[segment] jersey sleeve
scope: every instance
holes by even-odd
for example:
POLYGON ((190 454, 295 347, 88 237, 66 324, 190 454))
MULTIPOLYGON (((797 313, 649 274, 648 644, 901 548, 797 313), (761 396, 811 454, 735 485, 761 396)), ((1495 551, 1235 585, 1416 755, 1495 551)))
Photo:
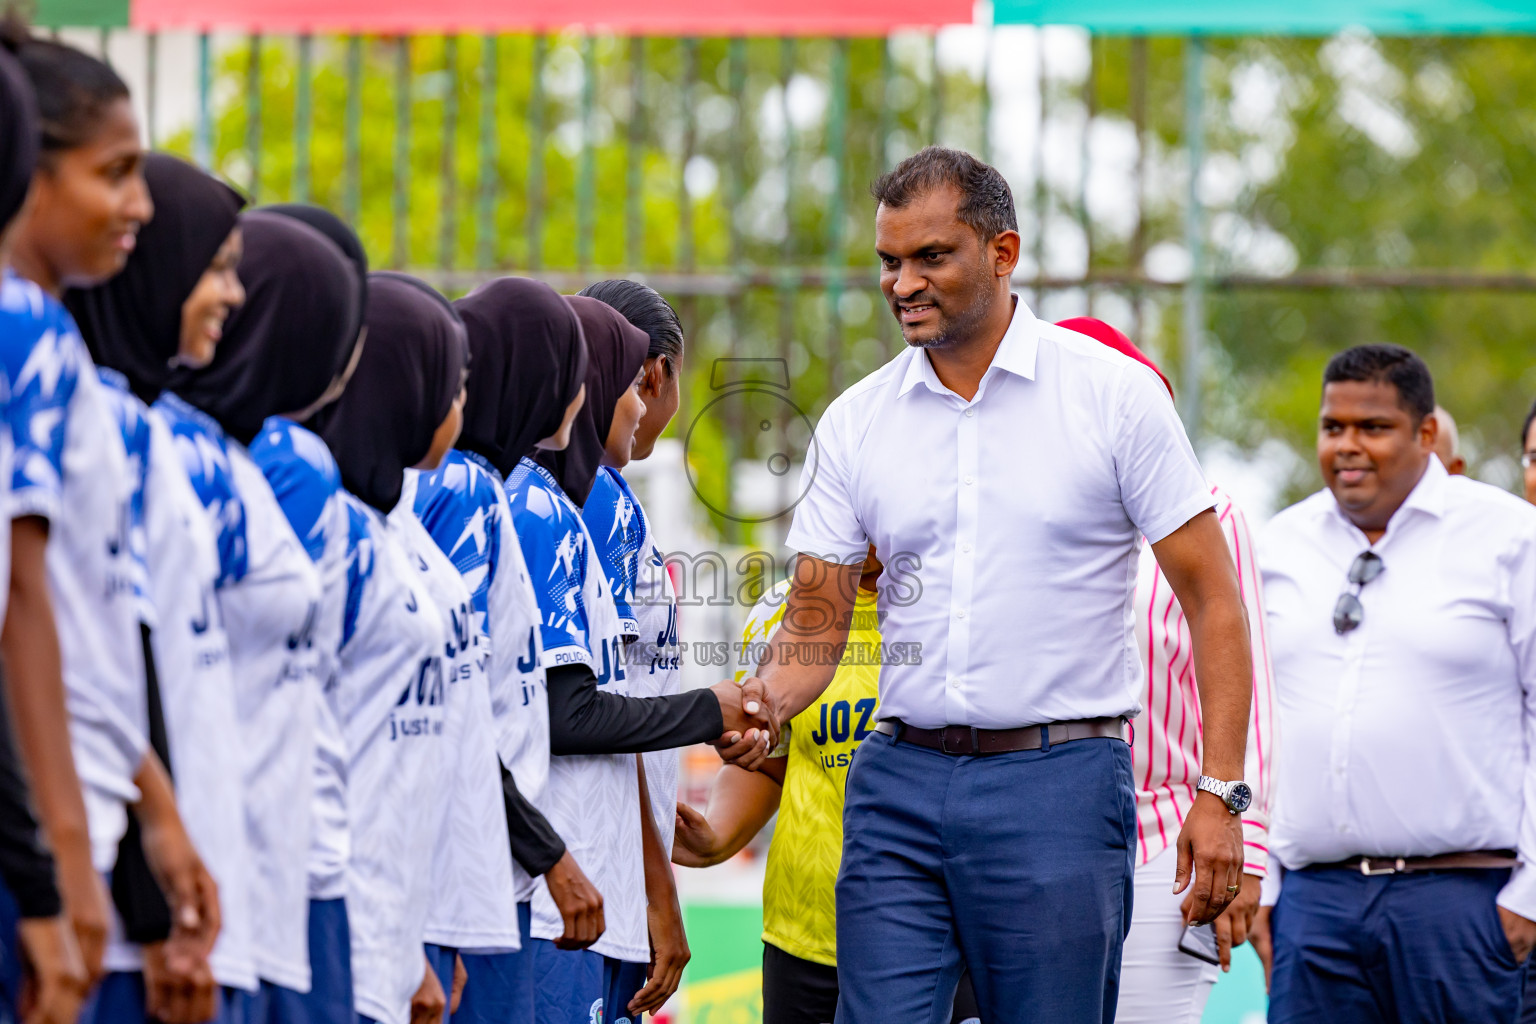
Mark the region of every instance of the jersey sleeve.
MULTIPOLYGON (((767 649, 767 645, 781 622, 786 608, 790 581, 784 580, 767 593, 754 605, 744 627, 737 661, 739 666, 735 674, 735 681, 740 684, 759 667, 767 649)), ((786 721, 780 726, 780 742, 770 753, 768 757, 787 757, 789 749, 792 722, 786 721)))
MULTIPOLYGON (((101 391, 121 432, 131 488, 124 516, 118 525, 112 544, 126 546, 132 591, 141 621, 153 628, 159 624, 150 589, 147 522, 148 506, 157 504, 156 498, 149 496, 150 490, 164 485, 161 476, 150 472, 152 433, 146 407, 123 387, 109 381, 108 375, 103 373, 101 391)), ((166 504, 162 495, 157 503, 166 504)))
POLYGON ((320 563, 330 542, 326 532, 337 527, 340 521, 331 502, 340 490, 339 470, 330 451, 319 437, 302 427, 277 417, 268 419, 249 450, 252 459, 262 471, 289 522, 313 561, 320 563))
POLYGON ((234 484, 233 471, 223 438, 190 407, 173 396, 163 395, 156 403, 173 435, 177 450, 195 494, 208 512, 215 531, 220 563, 218 586, 223 587, 243 579, 249 568, 244 504, 234 484))
POLYGON ((587 534, 577 516, 542 488, 530 488, 513 502, 513 523, 534 592, 540 619, 540 638, 543 649, 543 663, 546 670, 569 665, 594 665, 589 619, 582 595, 587 565, 587 534))
POLYGON ((620 476, 611 470, 605 469, 599 471, 582 513, 594 546, 594 552, 609 584, 625 640, 639 638, 639 628, 634 606, 640 558, 646 531, 641 508, 620 476))
POLYGON ((532 801, 541 797, 547 783, 550 747, 549 711, 539 603, 512 522, 510 507, 504 502, 497 520, 501 554, 487 589, 487 630, 492 640, 489 679, 497 748, 502 764, 514 775, 519 791, 532 801))
MULTIPOLYGON (((4 319, 5 335, 0 352, 12 386, 7 412, 15 447, 11 483, 11 517, 38 516, 52 520, 62 514, 63 466, 67 414, 84 368, 83 345, 68 314, 46 297, 40 305, 28 305, 33 315, 25 315, 7 300, 4 319)), ((13 279, 6 280, 6 290, 11 293, 13 279)))

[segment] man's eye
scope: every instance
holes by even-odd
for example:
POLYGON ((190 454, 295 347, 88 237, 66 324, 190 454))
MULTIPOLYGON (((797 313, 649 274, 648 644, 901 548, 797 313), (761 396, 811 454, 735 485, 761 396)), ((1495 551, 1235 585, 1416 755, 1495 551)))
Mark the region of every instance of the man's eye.
POLYGON ((942 254, 931 253, 925 255, 924 258, 925 262, 931 265, 940 262, 942 259, 942 254))

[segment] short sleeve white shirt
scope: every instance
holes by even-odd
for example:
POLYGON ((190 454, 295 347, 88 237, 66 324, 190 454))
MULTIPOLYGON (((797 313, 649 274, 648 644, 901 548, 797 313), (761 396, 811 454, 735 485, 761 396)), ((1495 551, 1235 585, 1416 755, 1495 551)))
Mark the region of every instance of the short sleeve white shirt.
POLYGON ((911 348, 836 399, 822 417, 806 460, 800 502, 786 544, 799 552, 843 563, 860 562, 872 542, 887 568, 879 606, 886 638, 904 643, 907 656, 882 665, 880 713, 926 729, 952 724, 984 728, 1008 728, 1054 721, 1132 714, 1139 710, 1140 668, 1133 637, 1133 601, 1139 536, 1155 543, 1213 505, 1211 493, 1163 385, 1150 370, 1092 339, 1039 320, 1017 299, 1014 316, 972 401, 943 386, 923 350, 911 348))

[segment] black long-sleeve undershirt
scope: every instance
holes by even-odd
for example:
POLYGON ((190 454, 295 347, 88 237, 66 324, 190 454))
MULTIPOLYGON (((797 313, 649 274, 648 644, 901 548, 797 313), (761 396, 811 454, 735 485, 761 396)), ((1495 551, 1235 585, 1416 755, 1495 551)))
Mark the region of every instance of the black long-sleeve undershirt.
POLYGON ((57 916, 62 910, 61 898, 56 884, 54 860, 40 829, 31 804, 29 783, 21 763, 11 724, 8 700, 0 698, 0 879, 15 900, 21 918, 43 918, 57 916))
POLYGON ((566 853, 566 845, 545 817, 518 789, 514 778, 505 766, 501 766, 501 778, 511 854, 520 867, 531 877, 538 878, 552 868, 566 853))
POLYGON ((641 698, 623 696, 600 689, 590 666, 573 665, 552 669, 547 675, 551 752, 557 755, 638 753, 668 749, 717 740, 725 730, 717 697, 707 688, 674 695, 641 698))
MULTIPOLYGON (((111 895, 123 923, 125 937, 131 942, 145 944, 162 941, 170 935, 172 923, 169 905, 152 872, 143 849, 140 826, 135 814, 130 813, 127 830, 119 843, 117 858, 111 877, 111 895)), ((141 632, 148 710, 149 745, 171 776, 172 767, 150 628, 141 623, 141 632)))

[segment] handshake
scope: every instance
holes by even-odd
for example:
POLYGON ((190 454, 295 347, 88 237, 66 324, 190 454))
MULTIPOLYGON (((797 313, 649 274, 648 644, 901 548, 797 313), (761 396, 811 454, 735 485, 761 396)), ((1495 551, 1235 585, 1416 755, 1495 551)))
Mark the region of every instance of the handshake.
POLYGON ((756 770, 778 744, 781 720, 776 703, 763 681, 752 675, 739 684, 727 679, 710 687, 719 702, 724 732, 713 744, 723 761, 750 771, 756 770))

